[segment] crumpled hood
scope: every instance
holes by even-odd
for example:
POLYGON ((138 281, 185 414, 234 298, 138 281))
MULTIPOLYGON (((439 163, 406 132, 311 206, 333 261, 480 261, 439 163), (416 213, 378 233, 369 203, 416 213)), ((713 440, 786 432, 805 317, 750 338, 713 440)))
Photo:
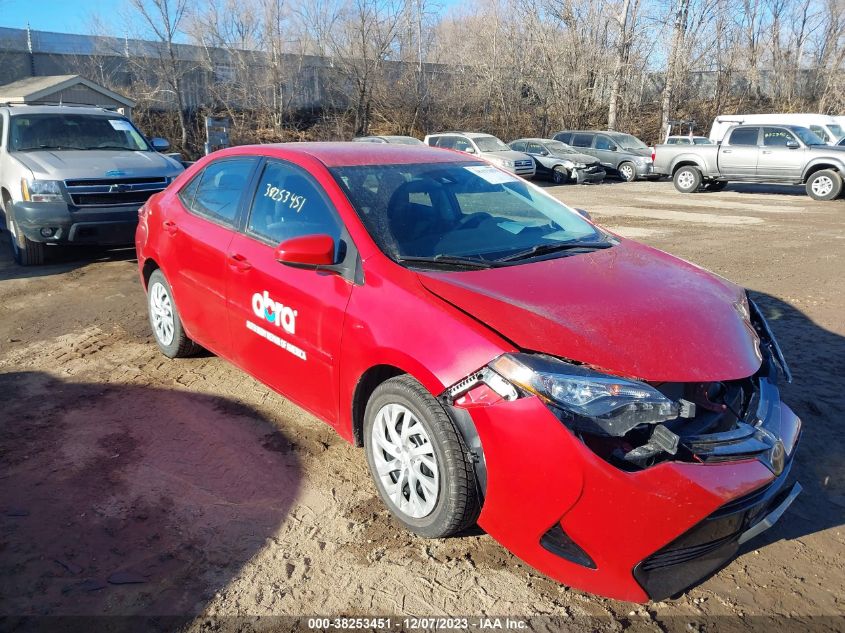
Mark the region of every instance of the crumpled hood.
POLYGON ((503 159, 516 161, 517 160, 527 160, 525 159, 533 160, 531 156, 522 152, 510 150, 504 150, 500 151, 482 152, 481 155, 484 156, 491 155, 503 159))
POLYGON ((745 292, 739 287, 696 266, 649 247, 624 239, 612 248, 521 265, 474 271, 418 273, 421 282, 428 290, 487 325, 520 348, 586 363, 617 374, 655 382, 692 382, 737 379, 753 375, 760 366, 758 339, 749 322, 740 314, 745 292))
POLYGON ((592 165, 600 162, 596 157, 578 153, 573 153, 571 154, 567 153, 565 154, 555 154, 551 157, 566 160, 576 163, 583 163, 587 165, 592 165))
POLYGON ((133 151, 85 150, 79 151, 69 150, 51 151, 36 151, 16 152, 12 155, 26 167, 31 170, 36 178, 65 180, 90 178, 149 177, 174 176, 181 172, 182 168, 174 161, 156 152, 133 151), (108 173, 117 171, 123 174, 108 173))

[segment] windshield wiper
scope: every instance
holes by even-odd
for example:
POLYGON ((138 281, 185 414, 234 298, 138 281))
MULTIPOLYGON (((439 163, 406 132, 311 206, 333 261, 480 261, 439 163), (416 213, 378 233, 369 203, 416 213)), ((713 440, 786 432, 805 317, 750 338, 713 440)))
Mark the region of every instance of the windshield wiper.
POLYGON ((134 150, 130 148, 124 146, 108 145, 98 146, 83 148, 89 150, 111 150, 132 151, 140 151, 138 150, 134 150))
POLYGON ((512 262, 552 253, 573 250, 591 250, 604 249, 613 246, 612 242, 605 241, 601 242, 571 242, 551 244, 539 244, 530 248, 496 260, 498 262, 512 262))
POLYGON ((495 265, 493 262, 472 258, 439 254, 431 257, 415 256, 401 256, 397 257, 397 261, 401 263, 415 263, 454 266, 484 269, 489 268, 495 265))
POLYGON ((53 150, 84 150, 85 148, 73 146, 46 145, 38 145, 40 146, 23 148, 18 151, 30 151, 53 150))

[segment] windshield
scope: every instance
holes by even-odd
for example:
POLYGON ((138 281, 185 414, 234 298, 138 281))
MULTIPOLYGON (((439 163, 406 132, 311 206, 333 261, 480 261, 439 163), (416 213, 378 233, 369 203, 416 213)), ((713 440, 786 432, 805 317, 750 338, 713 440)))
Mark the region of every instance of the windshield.
POLYGON ((616 142, 622 147, 629 150, 636 149, 647 149, 648 147, 640 139, 628 134, 615 134, 613 137, 616 142))
POLYGON ((477 137, 472 139, 478 147, 481 152, 510 151, 510 148, 498 138, 491 136, 485 136, 483 137, 477 137))
POLYGON ((470 258, 485 262, 494 262, 538 246, 604 241, 604 235, 577 213, 533 185, 487 164, 459 163, 360 166, 332 168, 332 173, 342 185, 366 228, 384 253, 397 260, 408 257, 441 258, 470 258))
POLYGON ((54 150, 115 150, 152 151, 143 137, 129 121, 120 117, 79 114, 21 114, 12 116, 10 126, 10 147, 12 151, 24 151, 45 149, 54 150))
POLYGON ((573 154, 578 153, 576 150, 562 142, 558 141, 546 141, 545 144, 546 148, 552 152, 558 154, 573 154))
POLYGON ((822 145, 826 144, 819 136, 807 128, 794 126, 789 129, 798 136, 802 142, 809 146, 822 145))
POLYGON ((839 139, 845 136, 845 132, 841 126, 837 124, 828 124, 828 128, 834 136, 834 138, 839 139))

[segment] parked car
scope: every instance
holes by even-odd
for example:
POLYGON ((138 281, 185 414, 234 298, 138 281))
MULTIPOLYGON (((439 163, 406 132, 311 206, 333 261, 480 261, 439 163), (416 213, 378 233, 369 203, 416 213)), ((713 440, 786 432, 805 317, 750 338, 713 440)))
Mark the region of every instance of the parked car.
POLYGON ((531 156, 535 162, 536 174, 550 179, 556 184, 563 184, 572 180, 579 184, 586 183, 598 183, 604 180, 606 173, 600 162, 594 157, 580 153, 561 142, 547 139, 532 138, 514 140, 509 145, 513 150, 525 153, 531 156))
POLYGON ((707 145, 715 143, 707 137, 700 136, 672 135, 667 137, 665 144, 672 145, 707 145))
POLYGON ((573 147, 578 151, 592 156, 598 159, 606 170, 629 182, 639 179, 654 177, 652 167, 651 148, 634 136, 612 131, 586 131, 562 131, 555 134, 552 138, 573 147))
POLYGON ((478 523, 486 532, 538 570, 568 585, 622 600, 643 601, 674 595, 725 564, 743 543, 776 522, 801 490, 788 479, 802 422, 780 398, 778 380, 789 380, 789 368, 762 313, 739 286, 660 251, 608 233, 530 183, 473 156, 423 147, 318 143, 232 147, 202 159, 141 209, 136 245, 153 335, 164 356, 186 356, 201 346, 228 360, 334 427, 344 439, 363 447, 376 490, 389 511, 409 530, 424 537, 446 537, 478 523))
POLYGON ((842 193, 845 170, 845 150, 827 145, 809 129, 800 126, 738 125, 729 129, 724 141, 717 145, 682 146, 658 145, 655 149, 655 172, 672 177, 677 190, 688 194, 702 189, 710 191, 722 189, 728 182, 767 182, 785 184, 805 184, 808 195, 817 200, 832 200, 842 193))
POLYGON ((839 121, 834 117, 826 115, 806 113, 772 113, 770 114, 754 114, 722 115, 715 118, 711 128, 709 138, 716 143, 722 141, 728 130, 733 126, 741 124, 762 124, 799 126, 808 128, 818 136, 825 144, 834 145, 845 135, 845 129, 839 121))
POLYGON ((512 173, 527 178, 532 178, 535 174, 535 164, 533 158, 521 152, 515 152, 497 137, 489 134, 466 132, 450 132, 426 135, 424 143, 429 146, 456 150, 481 157, 512 173))
POLYGON ((0 106, 0 194, 5 225, 10 234, 14 257, 21 266, 42 264, 47 245, 92 244, 131 244, 137 222, 138 208, 152 195, 163 190, 184 168, 180 163, 159 153, 170 147, 164 139, 147 140, 128 119, 117 113, 99 108, 60 106, 0 106))
POLYGON ((845 147, 845 137, 844 137, 839 141, 838 146, 843 147, 845 147))
POLYGON ((419 139, 410 136, 393 135, 389 136, 367 136, 354 138, 353 141, 357 142, 380 143, 386 143, 408 145, 419 145, 424 144, 419 139))

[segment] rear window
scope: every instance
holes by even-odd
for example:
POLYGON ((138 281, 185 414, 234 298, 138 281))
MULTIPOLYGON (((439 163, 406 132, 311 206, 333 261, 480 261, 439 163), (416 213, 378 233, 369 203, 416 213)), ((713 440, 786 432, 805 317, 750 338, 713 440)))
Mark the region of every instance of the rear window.
POLYGON ((571 133, 560 133, 556 135, 555 134, 554 139, 566 144, 570 144, 571 139, 572 135, 571 133))
POLYGON ((755 127, 750 128, 740 128, 736 129, 730 134, 729 145, 753 146, 757 146, 759 128, 755 127))

